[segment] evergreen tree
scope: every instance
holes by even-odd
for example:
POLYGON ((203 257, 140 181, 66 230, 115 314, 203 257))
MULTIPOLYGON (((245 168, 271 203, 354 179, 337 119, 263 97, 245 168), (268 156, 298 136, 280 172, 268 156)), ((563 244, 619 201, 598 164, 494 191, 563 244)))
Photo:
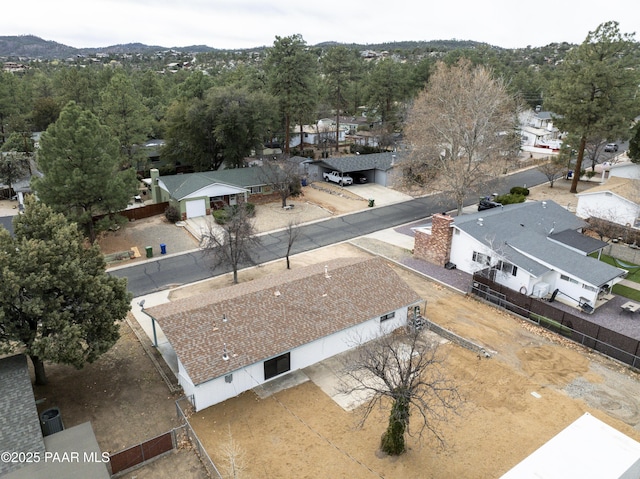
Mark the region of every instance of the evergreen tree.
POLYGON ((50 126, 42 136, 40 150, 38 156, 38 164, 44 176, 33 180, 32 186, 41 200, 58 212, 64 213, 69 219, 76 222, 93 243, 99 230, 109 226, 108 222, 96 223, 94 217, 99 214, 112 214, 125 208, 135 191, 136 181, 134 169, 120 170, 119 142, 112 137, 108 128, 100 124, 95 115, 70 102, 62 111, 58 120, 50 126))
MULTIPOLYGON (((309 118, 315 108, 317 97, 315 86, 316 61, 306 48, 306 43, 300 35, 295 35, 282 38, 277 36, 273 46, 269 51, 265 64, 271 93, 277 98, 281 114, 283 118, 284 138, 284 155, 289 155, 291 129, 293 119, 303 120, 309 118)), ((302 128, 303 121, 299 124, 302 128)))
POLYGON ((0 351, 5 353, 20 349, 32 359, 36 377, 36 384, 46 384, 44 361, 67 364, 80 368, 87 362, 92 362, 114 345, 120 335, 117 321, 122 320, 130 309, 130 295, 126 290, 126 280, 106 275, 104 259, 97 246, 88 247, 74 223, 69 223, 63 216, 32 197, 27 197, 25 214, 17 216, 14 220, 15 237, 0 227, 0 351))
MULTIPOLYGON (((580 46, 569 52, 558 71, 558 75, 552 83, 544 106, 557 115, 553 122, 561 129, 577 136, 580 140, 576 149, 578 154, 574 170, 580 173, 587 140, 592 137, 603 137, 612 141, 622 138, 628 138, 631 122, 638 112, 639 100, 637 92, 640 81, 637 68, 638 54, 638 44, 633 39, 633 35, 620 33, 617 22, 607 22, 602 24, 593 32, 589 32, 585 40, 580 46)), ((580 175, 574 174, 570 192, 577 193, 577 186, 580 175)))
POLYGON ((124 73, 119 72, 112 77, 108 86, 101 95, 101 115, 102 123, 109 127, 115 137, 119 140, 122 165, 127 168, 132 167, 137 168, 137 164, 143 153, 139 146, 147 140, 150 132, 149 112, 143 103, 141 95, 135 90, 131 81, 124 73))

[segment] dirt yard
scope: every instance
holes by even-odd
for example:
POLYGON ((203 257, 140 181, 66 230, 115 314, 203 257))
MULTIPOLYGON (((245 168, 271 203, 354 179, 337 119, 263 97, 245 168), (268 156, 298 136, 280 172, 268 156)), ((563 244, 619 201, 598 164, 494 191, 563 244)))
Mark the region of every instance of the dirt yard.
MULTIPOLYGON (((455 378, 466 401, 458 416, 452 417, 442 428, 448 445, 444 450, 435 448, 432 440, 409 439, 410 450, 398 459, 380 455, 377 444, 385 426, 387 411, 375 411, 362 430, 355 427, 361 411, 345 412, 310 381, 261 401, 252 391, 191 416, 192 423, 218 465, 224 464, 220 449, 232 437, 243 452, 246 464, 245 477, 294 477, 481 478, 498 477, 586 411, 640 441, 640 385, 637 374, 475 300, 457 294, 398 267, 397 273, 428 301, 426 315, 435 322, 477 342, 496 353, 489 359, 480 359, 474 354, 450 343, 443 347, 451 375, 455 378)), ((99 360, 79 371, 65 366, 47 365, 50 385, 35 388, 40 410, 59 406, 66 428, 90 419, 102 450, 113 452, 163 432, 176 425, 175 396, 171 395, 126 322, 122 324, 122 337, 115 347, 99 360)), ((194 455, 184 449, 126 477, 205 477, 194 455)), ((318 191, 305 191, 304 201, 325 212, 328 216, 366 207, 366 202, 346 199, 318 191)), ((335 257, 367 254, 348 243, 293 257, 293 268, 335 257)), ((576 196, 568 194, 568 182, 559 181, 552 190, 545 186, 533 189, 529 199, 553 199, 564 205, 576 196)), ((172 291, 172 298, 183 297, 212 288, 229 285, 227 277, 172 291)), ((282 261, 240 273, 241 282, 284 269, 282 261)), ((136 241, 134 222, 126 248, 136 241)))
MULTIPOLYGON (((396 268, 399 275, 428 301, 426 314, 432 320, 483 345, 496 354, 490 359, 479 359, 477 355, 452 344, 444 346, 450 373, 456 380, 465 401, 459 416, 452 417, 443 427, 448 444, 445 450, 436 448, 432 440, 409 439, 410 451, 398 458, 385 457, 378 452, 379 439, 384 430, 387 411, 375 411, 363 429, 356 428, 360 411, 345 412, 310 381, 261 401, 252 391, 195 414, 190 419, 217 464, 225 463, 219 448, 229 441, 229 433, 245 453, 246 477, 328 477, 479 478, 498 477, 587 411, 640 441, 640 432, 632 427, 640 423, 639 385, 636 374, 491 307, 452 292, 401 268, 396 268)), ((342 255, 363 255, 352 245, 340 245, 298 260, 300 265, 342 255)), ((196 287, 177 290, 172 297, 181 297, 206 290, 208 284, 202 283, 196 287)), ((250 279, 281 267, 275 264, 244 277, 250 279)), ((218 287, 219 278, 209 286, 218 287)))

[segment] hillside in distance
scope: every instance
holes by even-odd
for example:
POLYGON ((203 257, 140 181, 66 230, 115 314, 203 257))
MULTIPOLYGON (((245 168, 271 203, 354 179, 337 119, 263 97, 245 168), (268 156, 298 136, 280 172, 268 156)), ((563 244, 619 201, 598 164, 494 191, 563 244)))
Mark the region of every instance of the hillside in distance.
MULTIPOLYGON (((152 46, 139 43, 131 43, 95 48, 75 48, 52 41, 43 39, 33 35, 22 35, 18 36, 0 36, 0 58, 22 59, 41 59, 45 60, 62 59, 82 55, 89 56, 97 53, 118 54, 133 54, 138 53, 145 54, 172 49, 184 52, 198 53, 216 51, 223 51, 204 45, 198 45, 179 47, 152 46)), ((364 50, 368 49, 383 50, 409 50, 417 48, 435 51, 447 51, 456 49, 473 48, 480 46, 496 48, 479 42, 454 40, 437 40, 433 41, 410 41, 376 44, 351 44, 346 46, 364 50)), ((335 42, 323 42, 317 47, 326 47, 339 44, 335 42)))

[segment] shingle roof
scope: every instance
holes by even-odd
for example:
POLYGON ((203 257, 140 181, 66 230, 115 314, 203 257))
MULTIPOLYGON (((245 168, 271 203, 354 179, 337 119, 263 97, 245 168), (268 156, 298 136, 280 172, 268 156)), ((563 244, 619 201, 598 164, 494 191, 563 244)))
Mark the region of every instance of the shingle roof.
POLYGON ((147 312, 157 320, 194 384, 200 384, 251 364, 279 355, 294 348, 406 306, 422 302, 420 296, 403 281, 382 259, 342 258, 329 262, 291 270, 252 281, 205 293, 148 309, 147 312), (222 356, 225 343, 230 357, 229 361, 223 361, 222 356), (325 264, 329 273, 325 277, 325 264))
POLYGON ((628 200, 634 203, 640 203, 640 179, 634 179, 622 177, 617 177, 613 176, 608 179, 606 183, 596 186, 577 194, 577 196, 585 196, 597 193, 610 192, 628 200))
POLYGON ((239 168, 216 171, 164 176, 160 177, 172 197, 179 200, 203 188, 215 183, 219 183, 231 185, 243 188, 265 184, 261 167, 250 167, 246 168, 239 168))
MULTIPOLYGON (((45 448, 29 374, 25 355, 16 355, 0 359, 0 449, 4 451, 27 452, 35 452, 43 455, 45 448)), ((22 464, 3 461, 0 464, 0 476, 8 472, 19 468, 22 464)))
POLYGON ((344 157, 326 158, 321 161, 327 168, 337 170, 344 173, 367 170, 372 169, 376 169, 385 171, 390 169, 393 164, 400 161, 399 153, 393 152, 386 152, 384 153, 379 153, 363 155, 356 155, 344 157))
MULTIPOLYGON (((620 275, 623 271, 557 243, 571 239, 567 245, 577 249, 578 242, 574 234, 569 233, 586 226, 585 222, 552 201, 531 202, 509 205, 455 218, 453 226, 467 233, 483 244, 489 245, 495 250, 504 252, 505 259, 537 276, 552 268, 572 275, 590 284, 598 286, 604 284, 620 275)), ((585 243, 593 245, 591 241, 584 239, 585 243)))

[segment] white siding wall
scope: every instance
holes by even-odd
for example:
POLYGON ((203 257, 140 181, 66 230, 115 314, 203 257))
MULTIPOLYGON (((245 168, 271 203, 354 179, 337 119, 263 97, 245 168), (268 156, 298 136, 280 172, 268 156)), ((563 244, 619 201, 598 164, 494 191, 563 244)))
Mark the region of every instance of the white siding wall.
POLYGON ((492 252, 490 248, 480 243, 462 231, 454 229, 452 237, 452 244, 451 248, 450 261, 456 265, 457 269, 472 274, 484 268, 481 264, 473 261, 473 252, 476 251, 487 255, 491 257, 493 262, 497 259, 496 254, 492 252))
POLYGON ((612 194, 607 195, 605 191, 599 193, 587 194, 579 196, 576 211, 576 215, 582 218, 587 218, 592 216, 611 221, 623 225, 634 225, 639 212, 639 206, 619 196, 612 194))
MULTIPOLYGON (((304 368, 354 347, 359 338, 366 339, 371 339, 379 335, 381 330, 388 332, 407 323, 407 308, 396 310, 394 318, 383 322, 382 327, 379 318, 370 320, 348 329, 320 339, 294 349, 290 351, 291 371, 304 368)), ((194 387, 179 361, 179 381, 184 390, 185 394, 194 396, 195 408, 198 411, 236 396, 265 382, 264 377, 264 360, 232 372, 233 378, 231 383, 226 382, 223 376, 194 387)), ((278 378, 283 375, 279 375, 272 379, 278 378)))

